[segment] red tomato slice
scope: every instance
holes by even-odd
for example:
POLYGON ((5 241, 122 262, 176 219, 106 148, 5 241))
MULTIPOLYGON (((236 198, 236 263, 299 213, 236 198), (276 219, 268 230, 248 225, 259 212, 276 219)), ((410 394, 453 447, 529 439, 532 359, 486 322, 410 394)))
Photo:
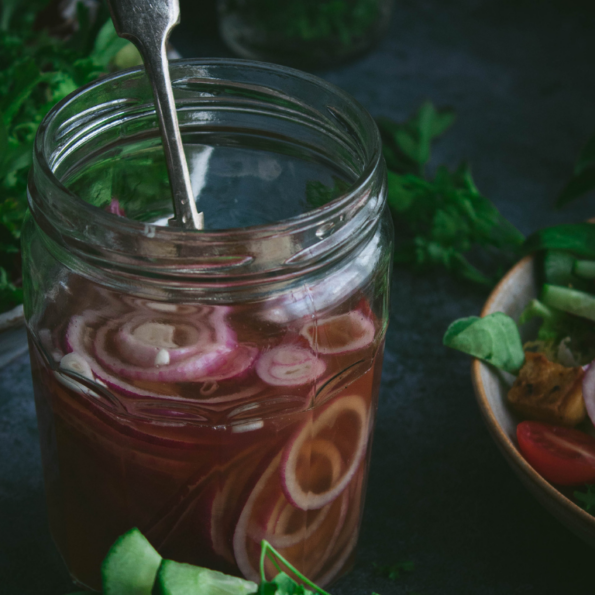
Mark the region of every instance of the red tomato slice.
POLYGON ((517 437, 520 450, 525 458, 546 480, 559 485, 574 485, 595 482, 595 438, 583 432, 574 429, 533 421, 525 421, 518 424, 517 429, 517 437))

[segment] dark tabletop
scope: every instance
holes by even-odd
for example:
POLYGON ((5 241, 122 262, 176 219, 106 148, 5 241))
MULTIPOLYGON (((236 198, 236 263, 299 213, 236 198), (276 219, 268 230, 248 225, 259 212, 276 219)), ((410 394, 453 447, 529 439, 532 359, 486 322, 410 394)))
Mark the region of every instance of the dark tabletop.
MULTIPOLYGON (((366 508, 356 569, 332 588, 333 595, 406 594, 592 594, 595 590, 595 552, 561 525, 537 504, 509 469, 486 431, 473 397, 467 357, 443 349, 440 338, 449 322, 458 317, 478 313, 487 293, 440 275, 417 277, 396 268, 392 286, 392 309, 366 508), (412 559, 416 570, 394 582, 375 576, 372 563, 386 564, 412 559)), ((403 119, 425 99, 457 109, 457 125, 437 145, 432 162, 456 165, 460 159, 470 159, 478 187, 525 233, 550 223, 582 220, 595 210, 592 198, 560 212, 552 208, 553 199, 569 175, 579 148, 595 130, 595 3, 566 0, 398 0, 388 36, 370 53, 347 66, 316 73, 353 94, 372 114, 403 119)), ((0 594, 5 595, 63 595, 74 590, 47 529, 29 364, 26 355, 0 371, 0 594)), ((209 6, 195 0, 182 1, 183 26, 174 34, 174 43, 184 56, 230 55, 216 35, 209 6)))

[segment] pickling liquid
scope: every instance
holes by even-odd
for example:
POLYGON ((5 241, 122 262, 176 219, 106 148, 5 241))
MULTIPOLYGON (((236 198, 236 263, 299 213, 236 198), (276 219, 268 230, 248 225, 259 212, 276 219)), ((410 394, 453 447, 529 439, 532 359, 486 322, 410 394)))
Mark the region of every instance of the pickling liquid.
POLYGON ((30 340, 35 392, 51 532, 74 580, 83 585, 100 590, 100 564, 116 537, 136 526, 164 557, 244 576, 257 582, 261 540, 266 539, 298 569, 322 587, 344 574, 353 562, 362 511, 380 377, 384 332, 373 312, 375 305, 359 293, 323 313, 284 317, 284 302, 270 305, 209 306, 173 305, 110 294, 78 279, 85 291, 71 291, 54 309, 50 304, 30 340))

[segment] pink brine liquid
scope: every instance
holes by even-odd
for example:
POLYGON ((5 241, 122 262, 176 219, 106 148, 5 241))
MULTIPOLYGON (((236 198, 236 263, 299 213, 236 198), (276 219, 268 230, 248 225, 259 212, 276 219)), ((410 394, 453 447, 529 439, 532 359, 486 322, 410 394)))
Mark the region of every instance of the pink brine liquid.
POLYGON ((352 563, 361 519, 382 359, 383 330, 368 300, 357 294, 329 311, 292 320, 282 318, 283 301, 274 308, 253 305, 221 306, 170 305, 106 292, 79 280, 80 286, 61 302, 60 308, 50 306, 31 339, 34 380, 51 532, 74 579, 85 586, 100 589, 100 563, 116 537, 136 525, 164 557, 233 573, 256 581, 261 539, 265 539, 312 580, 323 586, 345 573, 352 563))

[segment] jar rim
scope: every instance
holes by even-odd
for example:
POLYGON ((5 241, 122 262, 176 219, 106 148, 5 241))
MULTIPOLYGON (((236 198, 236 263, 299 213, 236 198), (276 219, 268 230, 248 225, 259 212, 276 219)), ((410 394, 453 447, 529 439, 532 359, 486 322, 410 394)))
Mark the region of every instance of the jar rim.
MULTIPOLYGON (((270 223, 235 228, 194 231, 157 225, 114 215, 81 199, 63 184, 55 173, 47 148, 48 135, 65 110, 83 96, 97 92, 108 85, 114 85, 143 76, 144 68, 138 67, 120 71, 85 85, 68 96, 51 109, 40 124, 35 140, 33 165, 28 187, 28 202, 34 218, 45 234, 58 243, 68 244, 67 249, 83 254, 104 248, 94 234, 85 233, 74 224, 71 215, 76 212, 78 221, 92 221, 92 227, 105 230, 111 236, 141 235, 145 247, 153 247, 142 257, 151 259, 173 253, 158 244, 181 244, 201 250, 211 247, 241 242, 267 239, 289 234, 297 234, 333 218, 341 217, 350 210, 349 221, 364 207, 374 180, 378 180, 379 169, 384 177, 384 165, 380 135, 372 117, 354 98, 338 87, 314 75, 284 66, 242 59, 212 58, 208 59, 187 59, 170 61, 173 81, 175 72, 196 69, 206 72, 211 68, 229 67, 279 76, 313 85, 340 99, 351 107, 369 138, 366 163, 358 177, 346 193, 323 205, 291 217, 270 223), (40 186, 44 186, 47 192, 39 192, 40 186), (91 246, 83 246, 87 241, 91 246)), ((378 203, 372 210, 377 217, 384 205, 378 203)), ((199 266, 193 273, 206 274, 199 266)), ((119 249, 118 245, 111 247, 112 254, 119 249)), ((128 259, 135 260, 135 255, 127 254, 128 259)))

